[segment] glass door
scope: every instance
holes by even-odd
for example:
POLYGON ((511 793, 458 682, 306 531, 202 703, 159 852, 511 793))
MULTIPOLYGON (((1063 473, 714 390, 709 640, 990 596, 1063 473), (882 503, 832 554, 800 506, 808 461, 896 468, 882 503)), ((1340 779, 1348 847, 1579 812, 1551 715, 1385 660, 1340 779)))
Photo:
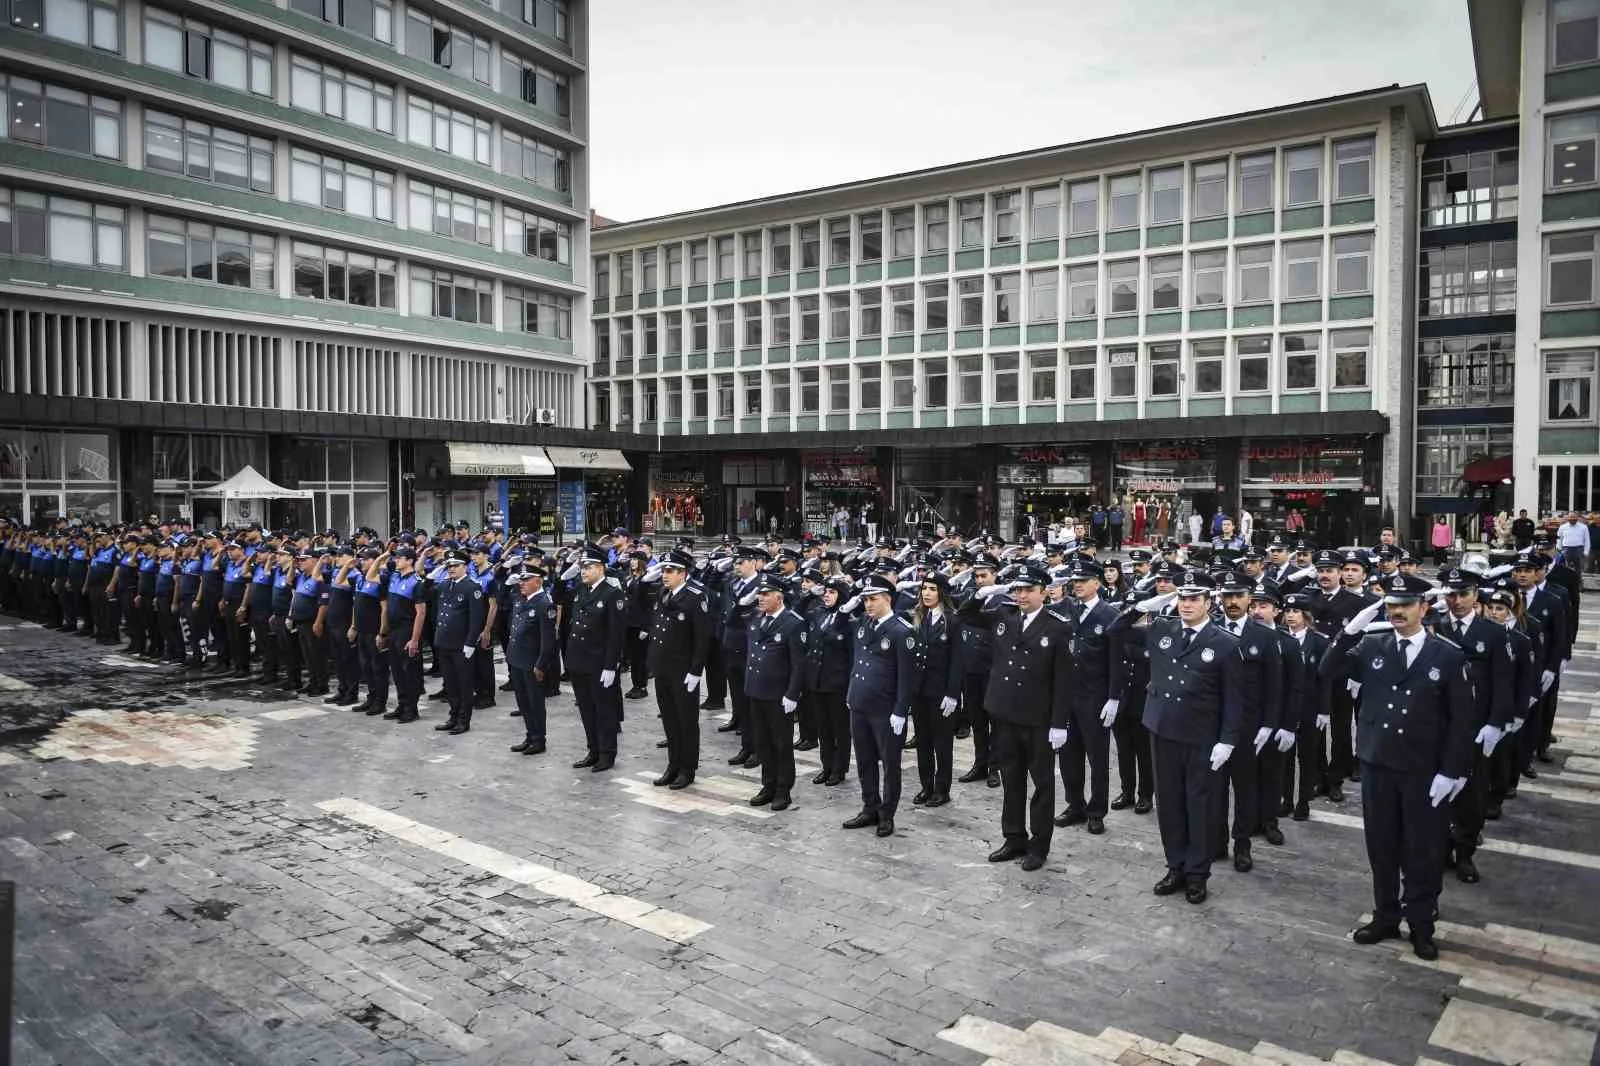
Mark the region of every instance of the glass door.
POLYGON ((65 513, 61 491, 47 491, 30 490, 25 493, 23 509, 25 521, 36 526, 43 524, 52 524, 65 513))

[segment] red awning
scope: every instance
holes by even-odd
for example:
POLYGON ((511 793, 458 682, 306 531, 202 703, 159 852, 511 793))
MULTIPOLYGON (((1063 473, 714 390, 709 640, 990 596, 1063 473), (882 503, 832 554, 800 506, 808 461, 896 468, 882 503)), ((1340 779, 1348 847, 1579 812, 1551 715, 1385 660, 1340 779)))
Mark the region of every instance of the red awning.
POLYGON ((1463 481, 1469 483, 1496 483, 1512 478, 1512 459, 1509 455, 1503 457, 1482 459, 1468 463, 1464 468, 1461 476, 1463 481))

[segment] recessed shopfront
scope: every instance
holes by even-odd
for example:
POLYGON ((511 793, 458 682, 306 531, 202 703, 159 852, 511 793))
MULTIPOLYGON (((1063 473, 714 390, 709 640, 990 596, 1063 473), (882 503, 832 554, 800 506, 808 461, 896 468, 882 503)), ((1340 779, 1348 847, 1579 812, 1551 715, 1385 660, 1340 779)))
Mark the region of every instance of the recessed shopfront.
POLYGON ((1277 533, 1308 539, 1318 544, 1338 546, 1361 541, 1372 522, 1365 522, 1369 506, 1375 510, 1377 497, 1377 455, 1370 455, 1365 438, 1275 439, 1246 440, 1241 443, 1240 462, 1241 495, 1244 508, 1251 512, 1257 541, 1277 533))
POLYGON ((1101 486, 1094 481, 1092 455, 1087 448, 1062 445, 1028 445, 1002 448, 996 467, 997 501, 999 532, 1008 539, 1029 535, 1066 515, 1082 515, 1101 497, 1101 486))

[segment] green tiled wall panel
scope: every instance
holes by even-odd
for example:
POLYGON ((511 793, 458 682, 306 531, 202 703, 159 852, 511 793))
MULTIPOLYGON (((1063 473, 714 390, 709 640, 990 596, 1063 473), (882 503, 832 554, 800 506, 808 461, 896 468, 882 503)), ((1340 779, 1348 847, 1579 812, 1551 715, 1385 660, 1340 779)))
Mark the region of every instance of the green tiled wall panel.
POLYGON ((1105 235, 1105 252, 1111 253, 1136 250, 1140 248, 1141 234, 1139 230, 1124 230, 1110 232, 1105 235))
POLYGON ((1368 199, 1364 200, 1337 202, 1330 207, 1330 224, 1335 225, 1360 224, 1373 221, 1375 217, 1375 201, 1368 199))
POLYGON ((1094 421, 1098 418, 1094 402, 1068 402, 1063 409, 1063 422, 1094 421))
POLYGON ((788 363, 791 358, 791 351, 789 347, 785 346, 777 346, 767 349, 767 363, 788 363))
POLYGON ((993 267, 1015 265, 1021 262, 1021 248, 1019 244, 1014 243, 991 247, 989 255, 989 265, 993 267))
POLYGON ((1331 411, 1366 410, 1372 409, 1372 397, 1370 392, 1364 391, 1357 392, 1333 392, 1329 394, 1327 408, 1331 411))
POLYGON ((949 334, 943 331, 936 332, 925 332, 919 336, 919 350, 925 352, 940 352, 949 350, 949 334))
POLYGON ((1600 65, 1590 65, 1571 69, 1548 72, 1545 77, 1545 98, 1548 103, 1557 103, 1600 95, 1600 65))
POLYGON ((792 419, 784 415, 768 416, 766 427, 766 432, 792 432, 792 419))
POLYGON ((1315 393, 1303 394, 1282 394, 1279 399, 1279 411, 1284 414, 1317 412, 1321 410, 1321 397, 1315 393))
POLYGON ((802 270, 796 274, 795 283, 795 288, 799 290, 816 289, 819 285, 819 271, 814 270, 802 270))
POLYGON ((633 310, 633 297, 630 295, 619 295, 615 297, 614 306, 614 310, 618 312, 628 312, 633 310))
POLYGON ((1545 338, 1564 338, 1593 336, 1600 333, 1600 310, 1569 310, 1565 311, 1547 311, 1542 314, 1541 325, 1541 336, 1545 338))
POLYGON ((1324 224, 1324 209, 1320 204, 1306 207, 1292 208, 1286 208, 1283 212, 1281 227, 1283 231, 1295 231, 1314 228, 1321 228, 1324 224))
POLYGON ((679 372, 682 368, 682 356, 664 356, 662 359, 662 372, 679 372))
POLYGON ((753 366, 760 365, 762 361, 763 351, 759 348, 748 348, 740 351, 738 361, 740 366, 753 366))
POLYGON ((1234 328, 1269 326, 1274 323, 1274 307, 1269 304, 1233 308, 1232 323, 1234 328))
POLYGON ((1547 428, 1539 430, 1539 451, 1544 454, 1592 454, 1600 449, 1600 430, 1593 428, 1547 428))
POLYGON ((638 297, 638 307, 642 310, 656 308, 657 300, 657 294, 651 290, 647 292, 641 292, 638 297))
POLYGON ((698 420, 691 420, 688 424, 688 435, 706 435, 708 431, 708 420, 700 419, 698 420))
POLYGON ((881 262, 875 262, 857 265, 855 280, 857 284, 866 284, 881 281, 883 273, 883 266, 881 262))
POLYGON ((887 343, 887 353, 891 355, 906 354, 915 351, 915 336, 911 334, 902 334, 889 337, 887 343))
POLYGON ((758 433, 762 431, 762 418, 758 416, 740 418, 739 427, 740 433, 758 433))
POLYGON ((791 283, 791 275, 785 274, 769 275, 766 280, 766 289, 769 294, 780 294, 790 291, 791 283))
POLYGON ((958 251, 955 256, 953 270, 958 271, 984 268, 985 264, 985 254, 982 249, 958 251))
POLYGON ((680 423, 668 422, 662 424, 662 435, 682 435, 682 428, 680 423))
POLYGON ((686 368, 691 371, 702 370, 706 368, 708 364, 707 354, 703 353, 691 353, 686 358, 686 368))
POLYGON ((1098 321, 1091 319, 1068 321, 1065 325, 1063 336, 1063 340, 1070 341, 1093 340, 1098 337, 1098 321))
POLYGON ((1257 414, 1270 414, 1272 403, 1271 397, 1263 396, 1251 396, 1249 397, 1236 397, 1233 406, 1234 415, 1257 414))
POLYGON ((1222 240, 1227 239, 1229 223, 1227 218, 1215 218, 1194 221, 1190 223, 1190 241, 1195 242, 1222 240))
POLYGON ((851 280, 851 269, 848 265, 829 267, 826 273, 826 285, 831 286, 848 285, 851 280))
POLYGON ((979 426, 984 425, 982 408, 973 407, 957 408, 954 414, 953 426, 979 426))
POLYGON ((850 355, 851 341, 830 341, 825 343, 824 352, 824 357, 829 360, 849 359, 850 355))
POLYGON ((1087 235, 1066 238, 1065 256, 1071 258, 1095 255, 1099 253, 1099 235, 1087 235))
POLYGON ((886 416, 885 427, 889 429, 908 429, 915 428, 915 414, 910 411, 891 411, 886 416))
POLYGON ((1547 194, 1543 197, 1542 216, 1544 221, 1549 222, 1600 218, 1600 188, 1547 194))
POLYGON ((1328 319, 1334 322, 1371 318, 1374 310, 1374 301, 1372 296, 1353 296, 1349 297, 1336 297, 1329 300, 1328 319))
POLYGON ((718 368, 730 368, 735 365, 736 357, 736 353, 731 350, 714 352, 714 366, 718 368))
POLYGON ((1189 400, 1188 412, 1190 417, 1222 416, 1225 412, 1225 400, 1218 398, 1206 398, 1189 400))
POLYGON ((1147 228, 1145 234, 1145 244, 1147 248, 1161 247, 1180 244, 1183 242, 1183 224, 1156 226, 1147 228))
POLYGON ((890 280, 915 276, 917 261, 913 258, 900 258, 888 261, 886 275, 890 280))
POLYGON ((687 292, 687 302, 694 303, 705 302, 707 299, 708 287, 704 284, 695 284, 689 286, 687 292))
MULTIPOLYGON (((599 316, 608 314, 610 311, 610 301, 608 297, 599 297, 591 299, 591 312, 592 316, 599 316)), ((5 159, 3 148, 0 148, 0 160, 5 159)))
POLYGON ((1020 343, 1021 331, 1020 326, 1010 325, 991 328, 989 332, 989 345, 1015 345, 1020 343))
POLYGON ((762 292, 762 278, 752 278, 750 279, 744 279, 739 282, 739 297, 759 296, 762 292))
POLYGON ((1060 244, 1057 238, 1036 240, 1029 243, 1027 257, 1030 262, 1037 262, 1053 260, 1060 257, 1060 244))
POLYGON ((1014 425, 1019 423, 1019 407, 1012 405, 994 406, 989 409, 988 424, 993 425, 1014 425))
POLYGON ((1137 315, 1125 315, 1105 319, 1104 332, 1106 337, 1126 337, 1135 336, 1139 333, 1140 323, 1137 315))
POLYGON ((1106 402, 1103 408, 1102 420, 1108 421, 1129 420, 1136 419, 1138 415, 1138 406, 1136 402, 1106 402))
POLYGON ((959 349, 978 348, 983 346, 983 331, 979 329, 956 330, 954 348, 959 349))
POLYGON ((1180 402, 1176 400, 1146 400, 1143 418, 1150 419, 1180 417, 1180 402))
POLYGON ((681 287, 676 287, 662 290, 661 303, 665 306, 674 306, 681 303, 683 294, 681 287))
POLYGON ((846 413, 844 414, 829 414, 825 416, 825 429, 832 431, 847 430, 850 428, 850 415, 846 413))
POLYGON ((1174 311, 1172 312, 1146 314, 1144 327, 1146 334, 1166 334, 1182 332, 1182 312, 1174 311))
POLYGON ((1189 330, 1225 329, 1227 325, 1227 311, 1222 309, 1193 310, 1189 314, 1189 330))
POLYGON ((934 274, 947 273, 949 269, 949 253, 936 253, 923 256, 920 261, 920 271, 924 274, 934 274))
POLYGON ((712 297, 715 300, 733 299, 735 295, 735 283, 732 281, 720 281, 713 284, 712 297))
POLYGON ((1052 343, 1057 341, 1059 336, 1059 327, 1057 323, 1032 323, 1027 328, 1026 340, 1028 344, 1043 343, 1052 343))
POLYGON ((795 345, 795 362, 802 362, 817 361, 819 354, 819 346, 815 343, 804 343, 795 345))
POLYGON ((943 409, 923 410, 920 419, 920 427, 925 428, 945 428, 948 423, 947 412, 943 409))
POLYGON ((648 374, 654 374, 656 371, 656 358, 639 358, 637 366, 637 373, 641 375, 648 374))
POLYGON ((1026 420, 1029 424, 1052 423, 1057 421, 1058 413, 1055 404, 1031 404, 1026 409, 1026 420))
POLYGON ((642 422, 636 427, 636 431, 642 435, 650 436, 657 435, 656 423, 642 422))
POLYGON ((796 418, 796 430, 801 432, 816 431, 820 428, 820 417, 816 415, 801 415, 796 418))
POLYGON ((724 419, 718 418, 714 424, 714 431, 719 434, 729 434, 734 432, 736 423, 732 418, 724 419))
POLYGON ((1281 306, 1281 314, 1280 321, 1284 324, 1297 324, 1318 322, 1322 321, 1322 303, 1319 299, 1286 303, 1281 306))
POLYGON ((1235 237, 1239 237, 1266 234, 1274 232, 1276 222, 1274 214, 1269 211, 1235 216, 1233 222, 1233 232, 1235 237))
POLYGON ((877 338, 860 339, 856 344, 856 356, 861 357, 875 357, 882 354, 883 345, 881 339, 877 338))

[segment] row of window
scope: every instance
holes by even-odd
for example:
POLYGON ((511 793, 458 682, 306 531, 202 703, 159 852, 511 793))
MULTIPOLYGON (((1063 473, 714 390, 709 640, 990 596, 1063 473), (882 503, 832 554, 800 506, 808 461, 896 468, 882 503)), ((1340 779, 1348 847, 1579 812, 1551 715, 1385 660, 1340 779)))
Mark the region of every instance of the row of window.
MULTIPOLYGON (((1370 331, 1344 330, 1330 333, 1287 333, 1274 337, 1234 337, 1231 370, 1226 340, 1190 341, 1187 367, 1178 343, 1118 347, 954 357, 891 362, 700 375, 688 377, 688 418, 707 419, 714 391, 718 418, 789 413, 813 414, 892 409, 938 409, 998 405, 1137 400, 1140 395, 1153 400, 1233 394, 1314 392, 1324 388, 1365 389, 1369 377, 1370 331)), ((641 421, 656 422, 656 397, 664 394, 667 421, 683 418, 684 378, 671 377, 615 383, 619 422, 632 423, 635 396, 642 408, 641 421)), ((609 397, 612 387, 601 383, 596 394, 609 397)))
MULTIPOLYGON (((291 0, 291 7, 298 11, 386 44, 394 43, 393 6, 391 0, 291 0)), ((500 0, 489 5, 511 18, 519 20, 562 42, 570 41, 570 21, 568 0, 500 0)), ((408 38, 407 54, 419 54, 413 50, 408 38)))
POLYGON ((6 25, 12 29, 39 33, 62 40, 114 53, 121 53, 120 6, 112 0, 5 0, 0 6, 6 13, 6 25))
POLYGON ((1502 220, 1515 220, 1517 211, 1519 151, 1514 147, 1497 150, 1467 153, 1424 160, 1421 166, 1423 193, 1423 226, 1428 227, 1467 225, 1502 220))
POLYGON ((0 138, 65 152, 118 160, 122 158, 122 101, 28 78, 0 74, 0 113, 7 117, 0 124, 0 138))

